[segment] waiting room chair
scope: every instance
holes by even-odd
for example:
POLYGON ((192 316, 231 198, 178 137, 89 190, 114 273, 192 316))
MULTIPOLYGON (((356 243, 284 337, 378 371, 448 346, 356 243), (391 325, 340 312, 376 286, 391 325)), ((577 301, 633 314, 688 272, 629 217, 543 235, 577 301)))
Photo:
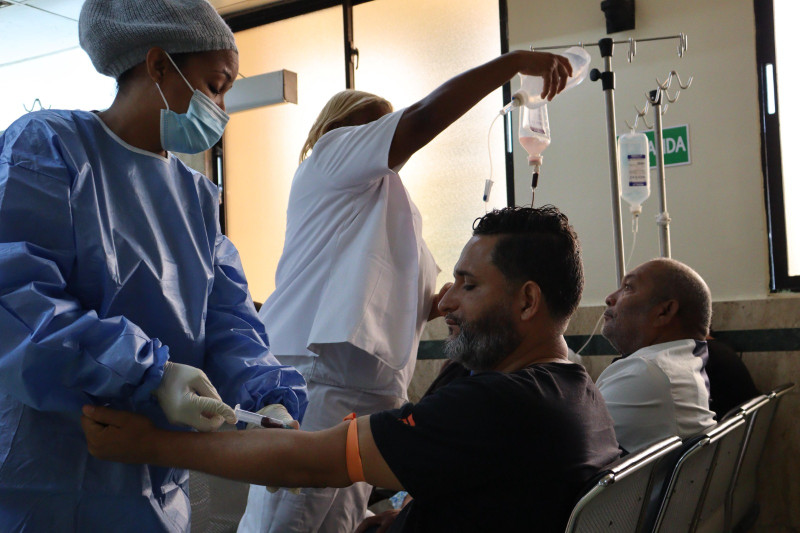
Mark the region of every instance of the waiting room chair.
POLYGON ((776 388, 767 395, 769 401, 765 404, 753 405, 749 407, 753 412, 748 427, 747 445, 741 457, 730 489, 727 495, 726 532, 740 527, 745 523, 751 523, 755 521, 758 511, 755 499, 758 463, 762 454, 772 420, 782 397, 795 387, 794 383, 787 383, 776 388))
POLYGON ((622 457, 602 470, 587 487, 572 511, 566 529, 566 533, 591 532, 636 533, 639 529, 641 516, 647 500, 646 498, 654 469, 658 461, 680 447, 682 442, 679 437, 675 436, 658 442, 639 452, 622 457))
POLYGON ((770 400, 769 395, 759 395, 735 407, 725 414, 722 420, 726 420, 741 414, 745 418, 746 424, 745 435, 732 470, 721 502, 719 489, 722 489, 722 483, 709 489, 710 493, 705 499, 696 530, 701 533, 731 532, 730 516, 731 511, 729 498, 741 464, 742 457, 747 453, 747 449, 751 442, 750 436, 754 421, 761 408, 768 404, 770 400))
POLYGON ((726 501, 737 471, 740 459, 747 447, 749 423, 758 409, 769 401, 767 397, 762 395, 739 406, 738 413, 735 408, 723 418, 723 422, 731 419, 742 418, 745 423, 736 426, 727 433, 718 444, 710 473, 706 481, 706 485, 703 496, 699 504, 691 531, 695 531, 699 533, 722 533, 728 531, 726 523, 726 501))
POLYGON ((670 477, 652 531, 660 533, 686 533, 691 531, 696 522, 696 515, 702 501, 714 468, 718 449, 728 447, 727 439, 741 439, 745 425, 745 419, 740 413, 733 417, 718 423, 703 434, 687 439, 684 443, 684 451, 678 460, 670 477))

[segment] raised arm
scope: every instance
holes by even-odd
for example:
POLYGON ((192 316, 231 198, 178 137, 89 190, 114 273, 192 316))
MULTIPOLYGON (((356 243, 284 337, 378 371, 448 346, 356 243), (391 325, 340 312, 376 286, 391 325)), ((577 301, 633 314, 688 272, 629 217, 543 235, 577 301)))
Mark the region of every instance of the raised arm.
POLYGON ((565 57, 548 53, 521 51, 510 52, 450 79, 427 96, 406 109, 397 127, 391 146, 389 157, 389 167, 393 168, 404 162, 414 153, 425 145, 492 91, 518 73, 543 77, 543 96, 550 100, 565 87, 568 78, 571 74, 571 66, 565 57))

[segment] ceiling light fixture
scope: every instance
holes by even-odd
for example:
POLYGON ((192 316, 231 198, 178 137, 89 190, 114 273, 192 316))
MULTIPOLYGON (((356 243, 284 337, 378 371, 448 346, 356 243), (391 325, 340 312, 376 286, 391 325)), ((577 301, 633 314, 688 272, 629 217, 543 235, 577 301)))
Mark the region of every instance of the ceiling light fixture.
POLYGON ((297 73, 286 70, 281 70, 237 80, 232 88, 225 96, 226 112, 231 113, 271 105, 285 103, 292 103, 297 104, 297 73))

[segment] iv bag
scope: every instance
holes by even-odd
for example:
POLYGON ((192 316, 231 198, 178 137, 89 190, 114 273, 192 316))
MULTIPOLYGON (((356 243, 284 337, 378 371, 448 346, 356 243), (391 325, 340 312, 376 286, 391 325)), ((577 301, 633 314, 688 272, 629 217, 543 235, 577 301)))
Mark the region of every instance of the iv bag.
POLYGON ((620 164, 620 196, 629 203, 631 213, 638 216, 641 212, 641 204, 650 196, 649 155, 649 143, 645 134, 632 131, 620 136, 618 141, 620 164))
POLYGON ((519 121, 519 141, 528 153, 528 160, 530 165, 539 164, 540 166, 542 159, 541 154, 549 145, 551 141, 550 134, 548 114, 546 105, 542 105, 532 109, 522 106, 519 121))
MULTIPOLYGON (((533 109, 546 104, 548 100, 541 98, 541 93, 543 89, 543 78, 539 76, 530 76, 520 74, 521 85, 520 90, 514 93, 514 99, 519 99, 521 105, 533 109)), ((572 67, 572 74, 568 79, 564 91, 565 91, 581 83, 588 73, 591 59, 590 55, 581 47, 576 46, 568 49, 560 54, 568 59, 572 67)))

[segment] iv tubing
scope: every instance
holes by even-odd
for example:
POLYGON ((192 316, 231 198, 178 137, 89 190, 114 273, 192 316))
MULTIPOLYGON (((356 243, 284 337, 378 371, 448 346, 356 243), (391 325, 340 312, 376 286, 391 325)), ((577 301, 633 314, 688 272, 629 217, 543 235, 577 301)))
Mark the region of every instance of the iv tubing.
POLYGON ((491 147, 491 131, 497 119, 505 114, 501 110, 491 122, 487 136, 487 144, 489 160, 489 176, 485 183, 483 199, 486 212, 488 212, 488 202, 492 184, 494 183, 492 179, 493 171, 491 147))
POLYGON ((500 116, 506 115, 514 109, 518 108, 522 106, 524 102, 524 96, 518 92, 512 96, 512 100, 506 105, 502 108, 500 112, 500 116))
POLYGON ((594 328, 587 341, 575 352, 577 356, 578 355, 584 350, 594 336, 600 324, 603 319, 604 314, 601 314, 601 315, 596 323, 594 328))
POLYGON ((638 215, 634 215, 632 221, 632 235, 633 233, 631 248, 627 259, 625 265, 626 271, 629 267, 635 249, 636 243, 636 239, 638 232, 638 223, 639 219, 638 215))

